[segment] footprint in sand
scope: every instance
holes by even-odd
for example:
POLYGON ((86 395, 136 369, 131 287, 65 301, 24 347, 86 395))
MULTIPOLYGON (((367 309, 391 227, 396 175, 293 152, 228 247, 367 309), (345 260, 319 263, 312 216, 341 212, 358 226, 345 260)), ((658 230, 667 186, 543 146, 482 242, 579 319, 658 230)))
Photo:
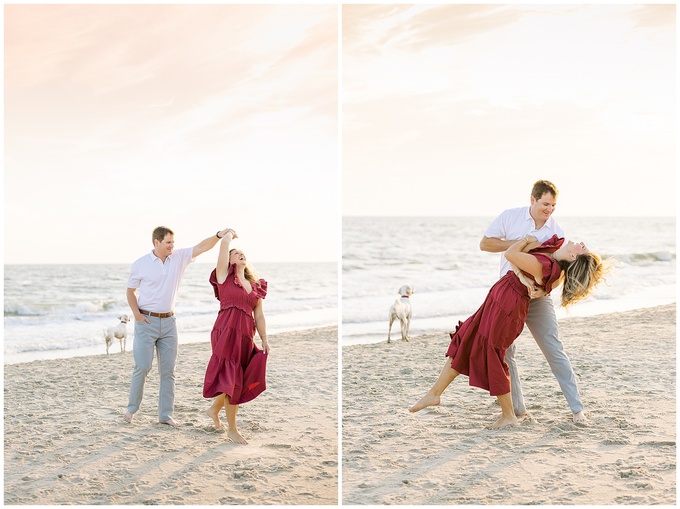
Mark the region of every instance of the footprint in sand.
POLYGON ((291 449, 292 447, 292 445, 288 444, 267 444, 264 446, 277 449, 291 449))

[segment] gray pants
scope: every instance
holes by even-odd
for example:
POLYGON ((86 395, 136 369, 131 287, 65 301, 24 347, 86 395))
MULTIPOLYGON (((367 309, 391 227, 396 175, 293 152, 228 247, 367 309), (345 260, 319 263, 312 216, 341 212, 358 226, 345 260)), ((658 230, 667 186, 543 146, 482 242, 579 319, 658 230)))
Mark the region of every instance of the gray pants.
POLYGON ((175 366, 178 353, 178 337, 175 316, 167 318, 147 317, 151 323, 135 322, 135 335, 133 345, 133 356, 135 363, 132 376, 128 407, 129 412, 134 413, 138 411, 140 407, 147 375, 151 369, 155 349, 157 353, 160 379, 158 412, 160 421, 167 421, 171 416, 174 410, 175 372, 175 366))
MULTIPOLYGON (((584 407, 581 400, 571 362, 564 351, 563 346, 558 337, 558 324, 552 300, 548 295, 531 301, 526 322, 529 329, 536 342, 543 353, 573 413, 581 411, 584 407)), ((515 359, 515 341, 507 351, 505 359, 510 371, 512 400, 516 415, 526 413, 521 383, 515 359)))

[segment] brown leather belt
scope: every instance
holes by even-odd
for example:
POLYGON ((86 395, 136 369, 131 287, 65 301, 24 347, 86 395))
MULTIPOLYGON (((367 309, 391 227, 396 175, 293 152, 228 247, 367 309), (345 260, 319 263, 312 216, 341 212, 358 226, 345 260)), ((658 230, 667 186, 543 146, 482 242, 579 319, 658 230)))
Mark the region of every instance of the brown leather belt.
POLYGON ((163 313, 159 313, 151 312, 144 310, 140 309, 139 312, 142 314, 154 317, 163 318, 168 318, 174 315, 174 312, 163 313))

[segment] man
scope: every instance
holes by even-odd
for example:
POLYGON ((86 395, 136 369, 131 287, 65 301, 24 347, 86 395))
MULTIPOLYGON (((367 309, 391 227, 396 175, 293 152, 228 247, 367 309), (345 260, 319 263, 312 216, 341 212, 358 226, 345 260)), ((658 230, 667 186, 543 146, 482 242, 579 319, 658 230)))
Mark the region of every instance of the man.
MULTIPOLYGON (((530 206, 509 209, 500 214, 487 229, 480 243, 480 250, 490 252, 503 252, 517 240, 531 234, 542 242, 556 234, 560 237, 564 237, 564 231, 552 216, 555 209, 558 193, 557 188, 550 181, 540 180, 534 184, 531 194, 530 206)), ((531 299, 526 324, 549 364, 573 413, 573 422, 584 422, 586 419, 572 366, 558 337, 558 325, 552 299, 544 295, 531 299)), ((506 352, 505 359, 510 371, 513 406, 517 416, 527 415, 523 397, 521 384, 515 359, 515 342, 506 352)), ((501 256, 500 276, 504 276, 511 267, 505 257, 501 256)))
POLYGON ((178 338, 175 318, 173 310, 180 281, 187 266, 199 255, 213 248, 229 229, 222 230, 193 247, 174 250, 174 234, 168 227, 156 227, 152 234, 153 250, 133 263, 131 269, 127 287, 127 300, 135 318, 135 331, 133 347, 133 356, 135 363, 132 376, 128 406, 124 418, 125 422, 130 423, 141 404, 146 377, 151 368, 155 348, 157 352, 160 377, 159 400, 158 410, 160 423, 176 427, 180 425, 171 417, 174 410, 175 367, 178 351, 178 338))

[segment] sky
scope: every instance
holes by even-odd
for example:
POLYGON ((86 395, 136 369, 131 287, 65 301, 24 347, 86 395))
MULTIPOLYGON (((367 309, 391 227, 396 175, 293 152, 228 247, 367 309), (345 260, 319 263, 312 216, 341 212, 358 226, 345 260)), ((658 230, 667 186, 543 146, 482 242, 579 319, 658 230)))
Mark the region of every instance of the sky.
POLYGON ((676 216, 676 152, 675 5, 344 5, 342 11, 342 213, 347 216, 495 216, 506 208, 529 205, 531 185, 540 178, 552 181, 560 190, 555 216, 676 216))
MULTIPOLYGON (((245 251, 252 263, 338 261, 340 203, 338 111, 338 5, 8 5, 4 7, 4 131, 4 263, 130 263, 152 249, 151 231, 161 224, 174 229, 176 247, 190 247, 225 227, 235 228, 240 238, 233 243, 245 251)), ((196 261, 216 261, 217 247, 196 261)))

